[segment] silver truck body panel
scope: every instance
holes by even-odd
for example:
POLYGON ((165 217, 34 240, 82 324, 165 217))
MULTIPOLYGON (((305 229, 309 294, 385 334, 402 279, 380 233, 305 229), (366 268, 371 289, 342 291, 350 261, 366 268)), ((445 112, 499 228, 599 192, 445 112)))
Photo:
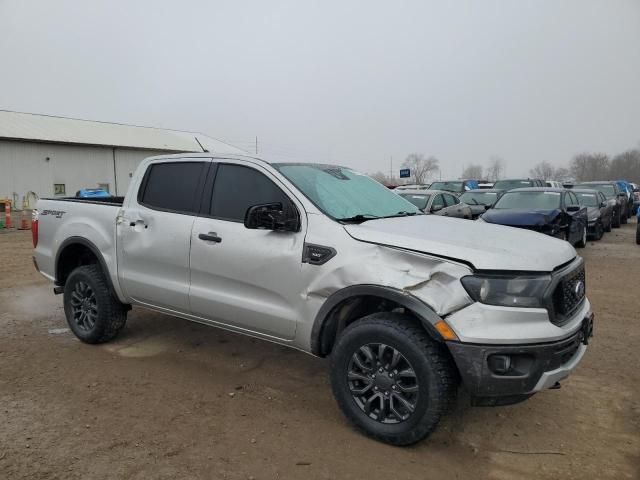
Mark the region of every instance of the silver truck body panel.
MULTIPOLYGON (((255 158, 233 155, 193 154, 156 157, 145 160, 134 174, 123 207, 69 201, 43 200, 39 201, 41 235, 34 255, 43 274, 51 280, 55 277, 55 257, 63 241, 76 236, 93 243, 101 256, 117 295, 121 301, 287 345, 311 353, 314 324, 323 305, 334 294, 352 286, 387 287, 424 303, 433 313, 433 320, 444 319, 463 342, 507 345, 550 342, 573 334, 591 310, 587 299, 563 327, 553 326, 545 309, 496 307, 472 301, 459 280, 477 270, 548 273, 576 258, 576 252, 568 243, 534 232, 502 226, 423 215, 375 220, 357 224, 342 224, 326 216, 275 168, 255 158), (151 209, 137 203, 137 193, 148 165, 155 163, 181 160, 234 163, 257 169, 272 180, 288 195, 300 213, 301 227, 297 233, 247 229, 239 222, 151 209), (315 265, 302 261, 305 243, 335 248, 336 255, 323 265, 315 265), (215 233, 222 239, 220 243, 204 241, 198 235, 215 233), (44 212, 65 212, 58 217, 44 212)), ((568 372, 577 362, 545 378, 542 386, 568 372)))
POLYGON ((412 217, 408 219, 403 217, 383 219, 356 225, 344 226, 350 235, 359 240, 422 252, 470 263, 478 270, 508 270, 538 272, 551 272, 557 267, 570 261, 576 257, 575 249, 567 242, 526 230, 478 222, 462 222, 452 219, 430 215, 412 217))

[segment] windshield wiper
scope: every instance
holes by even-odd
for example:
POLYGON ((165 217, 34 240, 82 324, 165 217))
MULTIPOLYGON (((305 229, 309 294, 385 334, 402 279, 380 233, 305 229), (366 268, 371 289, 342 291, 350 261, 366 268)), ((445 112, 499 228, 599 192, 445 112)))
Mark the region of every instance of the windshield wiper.
POLYGON ((343 222, 348 222, 361 223, 370 220, 376 219, 383 218, 372 214, 358 214, 351 217, 339 218, 336 220, 343 222))
POLYGON ((387 218, 400 217, 409 216, 413 216, 418 214, 422 215, 422 213, 420 212, 416 212, 400 211, 393 215, 387 216, 383 218, 387 218))

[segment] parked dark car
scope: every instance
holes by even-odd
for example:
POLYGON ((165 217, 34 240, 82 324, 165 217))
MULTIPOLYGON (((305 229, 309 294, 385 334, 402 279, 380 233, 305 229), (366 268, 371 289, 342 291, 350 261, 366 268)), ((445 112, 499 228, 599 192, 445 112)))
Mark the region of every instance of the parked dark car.
POLYGON ((485 213, 478 221, 504 225, 528 229, 566 240, 573 245, 581 248, 585 246, 587 241, 587 208, 579 205, 577 197, 571 190, 543 187, 535 187, 510 190, 503 195, 492 208, 485 213))
POLYGON ((471 219, 472 215, 470 207, 460 201, 458 197, 450 192, 434 190, 404 190, 396 193, 412 203, 426 214, 431 214, 458 218, 471 219))
POLYGON ((626 193, 621 190, 617 182, 613 181, 590 181, 588 182, 576 183, 573 188, 584 188, 597 190, 602 192, 609 201, 615 200, 612 226, 615 228, 619 228, 622 224, 626 224, 628 218, 627 216, 628 200, 626 193))
POLYGON ((546 187, 546 181, 539 179, 535 179, 525 178, 523 179, 509 179, 499 180, 493 185, 493 189, 504 190, 509 190, 518 188, 539 187, 546 187))
POLYGON ((431 184, 430 189, 434 190, 438 190, 452 192, 458 195, 467 191, 479 188, 479 183, 475 180, 449 180, 445 181, 436 181, 431 184))
POLYGON ((627 218, 631 218, 633 216, 632 212, 633 212, 634 199, 633 190, 634 190, 631 184, 625 180, 617 180, 618 187, 627 195, 627 218))
POLYGON ((502 195, 505 191, 492 189, 475 189, 464 193, 459 197, 462 202, 466 204, 471 208, 472 218, 476 219, 480 216, 485 213, 485 211, 492 207, 502 195))
POLYGON ((600 240, 605 232, 610 232, 612 227, 613 215, 613 206, 607 200, 603 193, 596 190, 588 189, 572 189, 573 193, 577 196, 579 204, 587 208, 588 226, 587 230, 588 236, 595 240, 600 240))
POLYGON ((636 230, 636 242, 639 246, 640 244, 640 208, 638 208, 636 212, 637 227, 636 230))

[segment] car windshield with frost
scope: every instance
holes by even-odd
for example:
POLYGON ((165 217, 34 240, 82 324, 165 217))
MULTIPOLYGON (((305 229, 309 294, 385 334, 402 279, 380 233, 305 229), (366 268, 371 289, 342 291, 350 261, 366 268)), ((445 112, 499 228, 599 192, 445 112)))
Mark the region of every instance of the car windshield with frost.
POLYGON ((596 193, 585 193, 575 192, 578 199, 579 204, 583 206, 592 207, 599 207, 599 202, 598 197, 596 193))
POLYGON ((506 192, 495 205, 494 209, 498 210, 503 209, 517 209, 540 210, 550 210, 560 208, 561 196, 560 192, 506 192))
POLYGON ((413 204, 372 179, 368 176, 351 169, 334 165, 291 163, 276 163, 272 165, 301 191, 316 207, 334 220, 346 222, 360 222, 382 218, 386 218, 422 214, 418 208, 413 204))
POLYGON ((481 205, 490 206, 494 204, 498 196, 497 192, 467 192, 460 196, 460 201, 469 205, 481 205))

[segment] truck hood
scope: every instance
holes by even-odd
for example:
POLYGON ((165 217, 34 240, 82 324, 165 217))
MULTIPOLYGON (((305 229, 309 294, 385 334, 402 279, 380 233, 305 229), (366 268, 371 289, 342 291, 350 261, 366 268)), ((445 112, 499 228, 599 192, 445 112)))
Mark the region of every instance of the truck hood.
POLYGON ((576 257, 575 249, 567 242, 535 232, 481 222, 449 218, 432 215, 419 215, 410 217, 401 217, 373 220, 359 224, 345 225, 345 229, 350 236, 359 241, 407 249, 472 264, 476 270, 511 270, 549 272, 576 257))
POLYGON ((491 209, 484 214, 482 218, 486 222, 504 225, 521 226, 540 226, 547 225, 553 222, 560 213, 560 209, 544 210, 506 209, 502 210, 491 209))

